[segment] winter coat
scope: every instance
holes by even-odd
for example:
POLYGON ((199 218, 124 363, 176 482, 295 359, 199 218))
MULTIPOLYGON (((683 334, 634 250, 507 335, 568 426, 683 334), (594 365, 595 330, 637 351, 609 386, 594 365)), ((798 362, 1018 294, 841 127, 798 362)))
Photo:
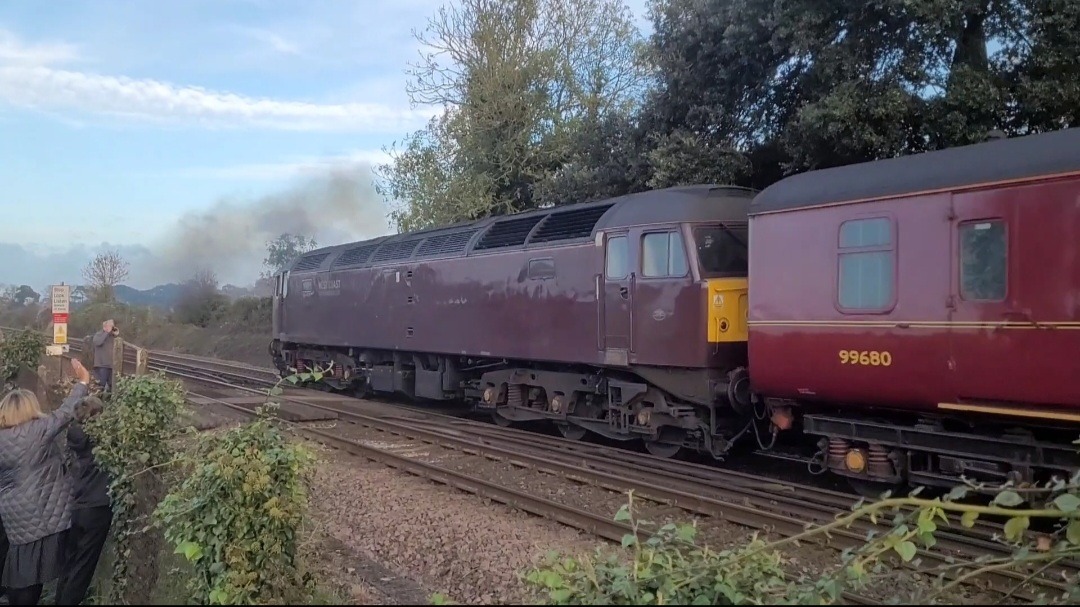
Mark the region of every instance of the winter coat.
POLYGON ((110 482, 108 475, 98 466, 92 451, 94 445, 91 439, 87 436, 80 423, 76 421, 69 425, 67 433, 68 446, 76 458, 72 469, 73 487, 72 510, 111 505, 108 489, 110 482))
POLYGON ((114 360, 114 346, 115 336, 110 332, 99 330, 93 337, 92 341, 94 358, 93 367, 113 368, 114 360))
POLYGON ((73 419, 75 406, 87 395, 87 385, 77 383, 59 409, 41 418, 32 420, 11 428, 0 429, 0 514, 9 542, 13 545, 23 545, 71 528, 72 480, 64 468, 62 443, 57 439, 73 419))

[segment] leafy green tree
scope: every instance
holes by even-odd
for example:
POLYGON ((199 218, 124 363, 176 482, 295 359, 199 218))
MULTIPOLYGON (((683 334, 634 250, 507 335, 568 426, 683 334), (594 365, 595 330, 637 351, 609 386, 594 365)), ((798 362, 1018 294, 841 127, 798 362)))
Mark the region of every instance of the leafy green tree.
POLYGON ((636 53, 638 34, 621 0, 466 0, 459 5, 441 8, 418 38, 430 50, 412 70, 409 93, 413 103, 438 104, 448 108, 424 129, 407 136, 391 163, 378 167, 378 191, 396 205, 391 216, 398 229, 409 230, 536 207, 535 185, 571 159, 579 130, 611 113, 628 112, 640 94, 643 74, 636 53))
POLYGON ((299 256, 317 247, 316 238, 284 233, 267 243, 267 255, 263 262, 269 270, 263 272, 264 277, 272 276, 282 271, 299 256))

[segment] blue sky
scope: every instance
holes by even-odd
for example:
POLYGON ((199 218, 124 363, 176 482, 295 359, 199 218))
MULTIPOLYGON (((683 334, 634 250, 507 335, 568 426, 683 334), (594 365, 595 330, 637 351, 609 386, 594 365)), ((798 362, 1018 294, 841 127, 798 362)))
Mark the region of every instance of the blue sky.
MULTIPOLYGON (((189 0, 169 2, 78 0, 57 4, 21 0, 0 2, 0 210, 0 283, 28 282, 36 287, 61 280, 76 282, 88 256, 105 245, 120 248, 133 264, 129 283, 140 288, 180 278, 191 266, 176 259, 208 262, 220 246, 244 259, 220 268, 221 279, 242 283, 256 271, 266 236, 282 226, 255 212, 321 193, 338 201, 312 203, 322 243, 387 233, 386 210, 370 186, 370 163, 385 160, 382 148, 423 125, 436 109, 410 106, 405 90, 407 63, 417 58, 420 46, 413 35, 442 4, 441 0, 339 1, 305 0, 189 0), (322 183, 330 174, 345 174, 354 180, 351 199, 322 183)), ((644 0, 627 2, 644 26, 644 0)))

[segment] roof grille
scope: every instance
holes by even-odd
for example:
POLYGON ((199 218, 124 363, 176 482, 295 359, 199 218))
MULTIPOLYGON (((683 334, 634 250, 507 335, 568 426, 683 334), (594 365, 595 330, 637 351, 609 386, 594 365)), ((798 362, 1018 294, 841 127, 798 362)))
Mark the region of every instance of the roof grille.
POLYGON ((372 259, 372 262, 392 261, 410 258, 420 241, 418 238, 413 240, 401 241, 385 244, 377 251, 372 259))
POLYGON ((347 250, 332 263, 331 268, 360 265, 366 262, 374 251, 378 248, 379 244, 370 244, 352 248, 347 250))
POLYGON ((321 253, 308 255, 299 259, 292 271, 304 271, 317 269, 328 256, 329 252, 321 253))
POLYGON ((544 215, 535 215, 519 218, 499 221, 490 227, 474 248, 476 250, 499 248, 520 245, 524 244, 529 233, 536 224, 546 216, 544 215))
POLYGON ((477 230, 473 230, 463 231, 429 237, 420 247, 417 253, 416 257, 426 257, 460 252, 464 251, 469 241, 477 230))
POLYGON ((529 242, 545 242, 588 237, 603 214, 614 205, 608 204, 606 205, 592 206, 566 211, 552 213, 537 230, 529 242))

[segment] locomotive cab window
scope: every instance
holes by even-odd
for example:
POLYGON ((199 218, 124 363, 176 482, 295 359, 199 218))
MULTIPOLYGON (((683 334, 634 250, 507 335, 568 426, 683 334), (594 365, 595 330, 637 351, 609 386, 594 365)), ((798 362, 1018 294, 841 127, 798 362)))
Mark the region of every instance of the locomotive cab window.
POLYGON ((963 299, 971 301, 1000 301, 1005 299, 1007 288, 1007 243, 1005 223, 1001 220, 984 220, 959 224, 960 255, 960 286, 963 299))
POLYGON ((838 287, 838 300, 840 307, 847 311, 883 311, 893 302, 895 283, 895 249, 892 220, 880 217, 847 221, 841 224, 839 232, 838 287))
POLYGON ((629 272, 629 261, 628 240, 626 236, 621 235, 607 238, 606 263, 606 277, 609 279, 620 279, 626 277, 629 272))
POLYGON ((680 277, 685 276, 688 270, 688 264, 681 234, 677 232, 666 232, 662 233, 651 233, 644 236, 642 248, 642 276, 653 278, 658 277, 680 277))
POLYGON ((693 230, 698 262, 702 275, 706 277, 746 276, 748 272, 748 228, 744 226, 717 225, 698 227, 693 230))

